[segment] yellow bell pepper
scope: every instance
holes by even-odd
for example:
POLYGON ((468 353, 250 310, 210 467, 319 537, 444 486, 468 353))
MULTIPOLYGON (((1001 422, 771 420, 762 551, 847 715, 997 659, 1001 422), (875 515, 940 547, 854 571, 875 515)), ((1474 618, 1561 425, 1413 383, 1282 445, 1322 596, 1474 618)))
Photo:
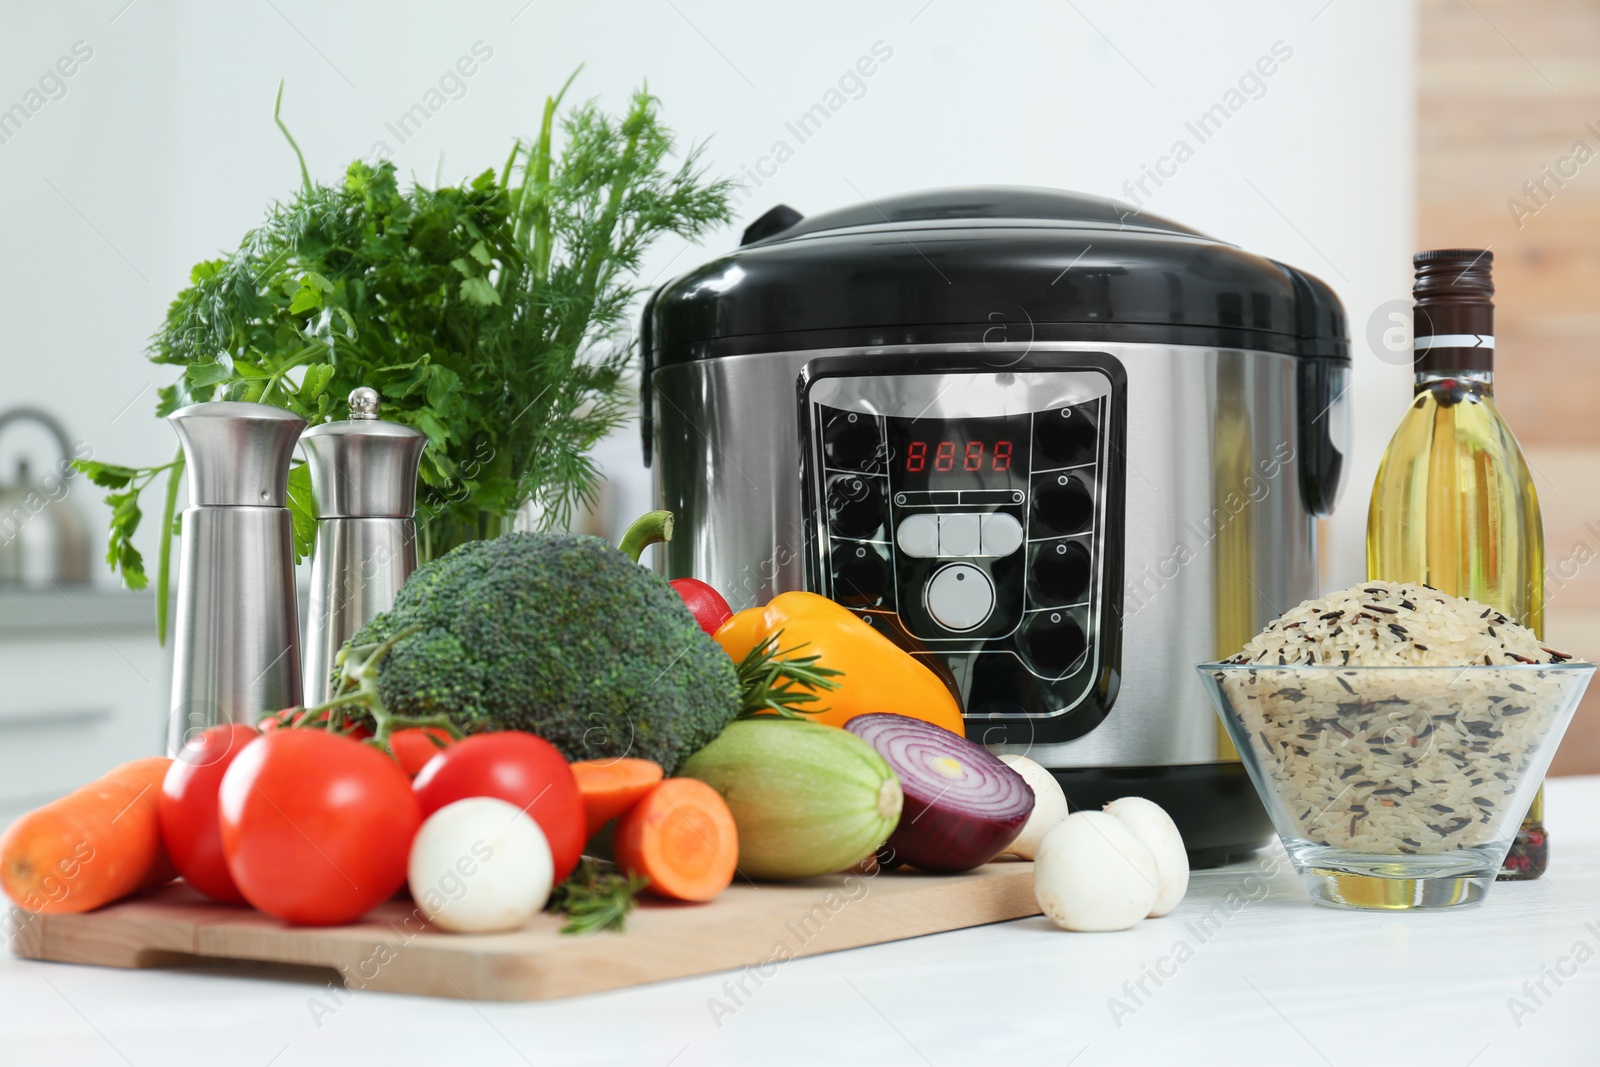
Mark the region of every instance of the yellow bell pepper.
POLYGON ((841 605, 817 594, 791 591, 774 597, 767 605, 738 612, 712 636, 737 663, 751 651, 782 631, 781 647, 798 657, 819 656, 817 665, 842 672, 837 690, 818 694, 827 710, 804 717, 838 727, 857 715, 882 711, 918 718, 965 736, 960 706, 948 688, 933 671, 841 605))

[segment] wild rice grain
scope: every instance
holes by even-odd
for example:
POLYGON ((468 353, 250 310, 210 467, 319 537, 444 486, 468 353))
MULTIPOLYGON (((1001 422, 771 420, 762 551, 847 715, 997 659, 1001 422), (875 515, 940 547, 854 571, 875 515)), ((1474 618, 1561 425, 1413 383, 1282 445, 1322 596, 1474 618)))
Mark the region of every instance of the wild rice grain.
POLYGON ((1277 783, 1302 837, 1318 845, 1376 854, 1440 853, 1490 842, 1499 819, 1559 704, 1560 683, 1546 672, 1510 668, 1510 664, 1561 664, 1572 657, 1543 647, 1530 631, 1484 605, 1445 594, 1424 585, 1374 582, 1306 602, 1273 622, 1229 663, 1261 666, 1260 671, 1220 675, 1234 708, 1260 745, 1257 755, 1277 783), (1414 676, 1358 670, 1374 666, 1453 667, 1477 663, 1506 666, 1506 671, 1419 672, 1414 676), (1351 671, 1319 670, 1326 665, 1356 667, 1351 671), (1460 815, 1464 803, 1476 817, 1460 815))

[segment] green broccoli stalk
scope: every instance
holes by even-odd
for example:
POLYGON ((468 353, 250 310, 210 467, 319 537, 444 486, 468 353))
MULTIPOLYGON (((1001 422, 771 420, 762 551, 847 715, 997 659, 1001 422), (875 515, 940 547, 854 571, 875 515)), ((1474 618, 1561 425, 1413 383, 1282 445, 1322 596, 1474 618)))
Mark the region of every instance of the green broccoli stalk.
POLYGON ((347 644, 338 655, 335 665, 340 677, 339 696, 319 707, 310 710, 306 720, 320 723, 331 732, 352 733, 360 718, 348 709, 356 708, 373 722, 372 742, 388 752, 391 734, 397 729, 420 727, 440 727, 459 741, 466 734, 444 713, 412 717, 391 712, 383 701, 377 685, 377 666, 398 641, 416 632, 416 627, 399 632, 379 644, 355 647, 347 644), (328 712, 324 721, 320 716, 322 711, 328 712))
POLYGON ((619 550, 637 563, 646 547, 658 543, 665 543, 671 540, 674 522, 673 513, 665 509, 648 513, 635 520, 625 532, 618 545, 619 550))

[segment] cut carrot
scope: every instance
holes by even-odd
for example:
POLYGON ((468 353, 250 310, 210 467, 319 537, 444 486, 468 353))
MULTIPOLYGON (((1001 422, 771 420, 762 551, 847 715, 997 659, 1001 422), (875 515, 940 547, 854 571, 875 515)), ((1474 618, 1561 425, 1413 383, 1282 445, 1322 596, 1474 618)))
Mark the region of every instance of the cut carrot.
POLYGON ((0 885, 13 902, 26 911, 49 914, 80 913, 97 908, 143 887, 168 881, 176 875, 161 841, 158 811, 162 780, 172 760, 162 757, 148 757, 123 764, 99 779, 16 820, 0 838, 0 885))
POLYGON ((711 900, 730 884, 736 871, 738 849, 736 825, 724 799, 708 785, 695 779, 674 778, 663 781, 617 820, 614 836, 615 863, 626 873, 648 877, 650 893, 680 901, 702 902, 711 900))
POLYGON ((664 777, 663 769, 652 761, 636 758, 576 761, 570 765, 578 783, 584 806, 587 824, 586 837, 592 837, 608 822, 624 813, 653 789, 664 777))

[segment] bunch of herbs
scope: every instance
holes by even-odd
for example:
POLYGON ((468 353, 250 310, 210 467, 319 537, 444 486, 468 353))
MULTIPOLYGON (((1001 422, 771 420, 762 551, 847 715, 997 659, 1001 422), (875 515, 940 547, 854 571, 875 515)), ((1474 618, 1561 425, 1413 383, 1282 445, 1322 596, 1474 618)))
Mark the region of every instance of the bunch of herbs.
MULTIPOLYGON (((337 186, 314 183, 289 132, 273 113, 300 162, 302 188, 273 207, 233 254, 196 265, 149 346, 148 359, 182 369, 177 381, 159 391, 157 416, 210 399, 254 401, 289 409, 314 424, 345 417, 344 398, 356 385, 375 387, 382 397, 382 418, 417 427, 429 438, 419 475, 419 553, 425 561, 471 539, 497 536, 527 507, 547 529, 567 525, 574 508, 593 499, 598 474, 589 452, 628 415, 630 343, 624 336, 624 315, 641 290, 636 274, 644 251, 665 233, 691 240, 730 218, 728 181, 706 179, 695 147, 674 164, 674 137, 659 119, 657 99, 641 89, 618 120, 590 101, 560 113, 566 88, 546 101, 537 138, 516 141, 503 166, 455 186, 401 188, 393 163, 352 162, 337 186)), ((146 564, 132 540, 142 520, 142 492, 164 479, 157 571, 157 611, 164 638, 172 538, 180 532, 176 503, 184 462, 181 449, 169 463, 143 468, 80 460, 79 468, 112 493, 108 562, 135 590, 147 584, 146 564)), ((297 555, 309 553, 314 536, 308 469, 296 463, 288 481, 297 555)))

